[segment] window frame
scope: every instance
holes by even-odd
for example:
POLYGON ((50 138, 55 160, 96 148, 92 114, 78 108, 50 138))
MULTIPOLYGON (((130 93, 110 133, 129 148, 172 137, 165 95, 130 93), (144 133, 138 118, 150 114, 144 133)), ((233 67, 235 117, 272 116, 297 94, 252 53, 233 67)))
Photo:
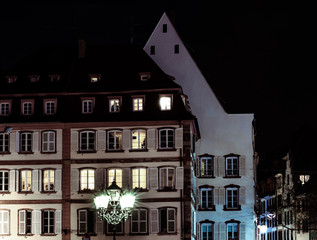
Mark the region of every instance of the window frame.
POLYGON ((162 190, 175 190, 176 184, 176 168, 174 167, 169 166, 159 167, 159 189, 162 190), (169 181, 170 183, 169 176, 169 170, 173 170, 172 183, 170 187, 169 181), (165 177, 167 178, 163 181, 162 172, 162 171, 166 171, 165 177))
POLYGON ((175 234, 177 231, 177 209, 174 207, 161 207, 163 208, 159 208, 159 233, 162 234, 175 234), (163 220, 164 220, 162 215, 162 211, 166 211, 166 223, 164 223, 164 226, 162 226, 163 224, 163 220), (173 211, 173 213, 174 219, 169 219, 169 216, 168 211, 173 211), (174 231, 170 231, 169 228, 169 223, 172 222, 173 222, 173 225, 174 231), (166 231, 161 231, 163 230, 162 227, 164 227, 166 225, 166 231))
POLYGON ((234 185, 228 185, 230 186, 225 186, 225 210, 241 210, 240 201, 240 197, 239 188, 241 187, 234 185), (235 193, 236 191, 236 195, 235 193))
POLYGON ((0 193, 2 193, 9 192, 10 178, 10 171, 5 169, 0 169, 0 193), (6 175, 8 176, 5 176, 6 175))
POLYGON ((19 190, 20 192, 31 193, 33 190, 32 182, 33 178, 32 173, 32 169, 20 169, 19 172, 19 190), (25 187, 23 187, 23 181, 25 181, 25 187), (24 176, 22 175, 27 174, 24 176), (30 176, 27 175, 31 174, 30 175, 30 176), (28 187, 29 185, 30 187, 30 188, 28 187))
POLYGON ((142 190, 146 190, 148 189, 147 182, 147 168, 145 167, 134 167, 136 168, 132 168, 132 188, 135 189, 142 190), (143 181, 141 180, 142 176, 143 177, 146 179, 143 181), (141 170, 145 172, 144 175, 141 172, 141 170), (137 180, 135 182, 135 176, 137 176, 137 180), (144 187, 140 186, 143 185, 143 184, 145 185, 144 187), (137 175, 134 174, 136 171, 137 175), (144 183, 142 184, 140 183, 142 182, 144 183), (135 183, 136 182, 138 183, 135 183))
POLYGON ((215 210, 214 199, 214 188, 211 186, 201 186, 199 187, 200 193, 200 204, 199 209, 202 210, 215 210), (206 193, 206 195, 204 197, 203 194, 205 191, 206 193), (211 200, 209 199, 210 197, 211 199, 211 200), (205 204, 202 203, 205 202, 205 204))
POLYGON ((82 235, 86 233, 91 234, 95 234, 95 223, 96 225, 95 218, 96 220, 95 214, 93 210, 88 208, 80 208, 82 209, 77 209, 77 233, 78 235, 82 235), (85 217, 84 221, 81 220, 81 216, 79 215, 82 213, 84 213, 85 217), (84 230, 86 231, 82 231, 81 224, 84 224, 84 230), (91 220, 93 221, 90 221, 91 220))
POLYGON ((32 232, 32 209, 19 209, 18 212, 18 235, 33 235, 32 232), (24 212, 25 216, 22 222, 21 220, 20 213, 24 212), (21 231, 21 224, 24 224, 24 230, 23 232, 19 232, 21 231), (30 214, 29 217, 27 216, 28 212, 30 214))
POLYGON ((108 97, 108 112, 111 113, 117 113, 121 112, 121 97, 117 96, 110 96, 112 97, 108 97), (114 101, 115 105, 111 103, 113 102, 111 101, 114 101))
POLYGON ((158 130, 159 134, 159 149, 162 150, 174 150, 175 148, 175 129, 171 128, 162 128, 158 130), (164 141, 166 145, 165 147, 162 147, 163 140, 162 137, 162 132, 166 132, 165 139, 164 141), (170 131, 172 131, 172 136, 173 140, 172 142, 172 146, 170 146, 170 142, 169 139, 170 135, 169 134, 170 131))
POLYGON ((55 115, 57 110, 57 99, 45 99, 43 100, 44 114, 47 115, 55 115), (53 104, 53 109, 50 105, 49 107, 48 104, 51 105, 53 104))
POLYGON ((108 188, 112 183, 114 179, 115 180, 117 185, 121 188, 122 188, 123 180, 123 175, 122 177, 123 172, 122 168, 108 168, 107 171, 107 184, 108 188), (117 173, 121 172, 122 173, 118 176, 121 177, 120 181, 117 180, 117 173), (114 171, 114 173, 112 177, 110 173, 111 171, 114 171))
POLYGON ((137 209, 133 209, 130 220, 130 233, 134 235, 138 235, 147 234, 148 232, 148 209, 144 208, 135 208, 137 209), (133 231, 133 223, 137 223, 137 227, 138 229, 137 231, 133 231), (145 212, 145 219, 141 219, 141 213, 142 211, 145 212), (145 231, 141 231, 141 225, 144 224, 145 226, 145 231), (133 216, 134 212, 137 212, 137 219, 133 219, 134 215, 133 216))
POLYGON ((95 152, 96 150, 96 131, 92 130, 83 130, 79 132, 79 148, 79 152, 95 152), (92 133, 93 135, 93 142, 94 143, 90 142, 91 138, 90 134, 92 133), (84 138, 83 137, 84 134, 87 134, 86 139, 84 138), (87 146, 84 149, 84 147, 86 144, 87 146), (93 144, 93 148, 91 148, 92 146, 93 144), (85 143, 84 141, 85 139, 85 143))
POLYGON ((56 153, 56 131, 52 130, 46 130, 41 132, 41 152, 44 153, 56 153), (50 134, 53 134, 54 140, 50 139, 50 134), (46 142, 44 139, 45 139, 44 134, 48 134, 46 142), (53 144, 53 149, 50 149, 50 145, 53 144), (45 144, 47 144, 47 149, 44 148, 45 144))
POLYGON ((213 240, 214 238, 214 222, 210 221, 204 221, 199 223, 200 227, 200 236, 199 240, 207 240, 209 239, 209 235, 211 232, 211 239, 213 240), (204 228, 206 225, 207 229, 208 230, 208 227, 210 227, 211 231, 207 231, 206 230, 207 235, 205 239, 204 236, 204 228))
POLYGON ((228 155, 226 156, 225 157, 225 177, 239 177, 239 155, 228 155), (234 161, 235 159, 236 163, 234 161), (230 166, 230 170, 229 168, 230 166))
POLYGON ((10 235, 10 220, 11 222, 10 215, 10 210, 8 209, 0 209, 0 230, 7 229, 7 232, 0 232, 0 236, 5 236, 10 235), (6 221, 4 221, 4 214, 7 214, 6 221))
POLYGON ((56 192, 55 188, 56 186, 56 170, 54 169, 43 169, 42 172, 42 192, 56 192), (47 171, 49 173, 47 179, 47 184, 49 187, 49 189, 45 189, 45 185, 46 183, 45 178, 46 180, 45 173, 47 171), (53 177, 53 187, 51 187, 51 180, 53 177), (52 177, 51 175, 51 171, 52 172, 54 173, 52 177))
POLYGON ((122 150, 123 140, 123 131, 121 130, 114 129, 112 130, 108 130, 107 133, 107 151, 120 151, 122 150), (117 145, 120 147, 116 148, 118 147, 112 148, 110 148, 110 144, 112 144, 110 141, 110 133, 114 133, 114 138, 113 136, 114 142, 113 140, 113 146, 117 145), (117 137, 117 133, 121 133, 121 140, 120 142, 120 137, 117 137), (117 143, 117 138, 119 139, 119 143, 117 143))
POLYGON ((159 96, 159 102, 160 110, 163 111, 171 111, 173 107, 173 95, 171 94, 163 94, 159 96), (169 99, 168 103, 165 101, 162 100, 165 99, 169 99))
POLYGON ((95 103, 94 98, 90 97, 88 98, 81 98, 82 104, 82 114, 92 114, 94 111, 94 107, 95 103))
POLYGON ((42 209, 41 212, 41 234, 44 235, 56 235, 55 230, 56 232, 55 220, 56 222, 56 210, 54 209, 42 209), (47 225, 45 225, 45 213, 49 214, 48 215, 47 225), (53 222, 53 226, 52 226, 51 222, 53 222), (53 227, 53 231, 50 230, 52 230, 51 228, 53 227), (48 228, 47 231, 46 233, 46 228, 48 228), (52 215, 53 212, 53 217, 52 215))
POLYGON ((94 191, 96 187, 96 169, 90 168, 81 168, 83 169, 79 169, 79 181, 80 179, 79 188, 79 192, 87 192, 94 191), (85 177, 83 174, 85 172, 87 173, 85 177), (93 173, 93 176, 89 175, 93 173), (86 178, 85 180, 84 182, 84 178, 86 178))
POLYGON ((33 153, 33 133, 31 132, 20 132, 19 137, 19 143, 20 141, 19 148, 19 153, 33 153), (24 139, 23 140, 23 135, 26 138, 24 139))
POLYGON ((238 240, 239 240, 240 236, 239 238, 239 230, 240 232, 239 226, 239 222, 237 221, 229 221, 227 222, 226 223, 226 234, 227 239, 238 240), (236 229, 237 231, 229 231, 229 227, 234 227, 236 224, 236 229), (236 232, 236 237, 232 236, 232 234, 231 235, 230 237, 229 234, 230 233, 234 233, 236 232))
POLYGON ((143 112, 144 110, 145 97, 143 96, 132 96, 132 108, 133 112, 143 112), (140 102, 141 99, 141 104, 140 102), (135 102, 136 101, 138 102, 135 102))
POLYGON ((200 166, 200 177, 206 177, 206 178, 210 177, 214 177, 214 156, 212 155, 202 155, 204 156, 199 156, 200 166), (209 163, 208 164, 208 159, 211 162, 209 163), (210 169, 207 167, 210 166, 210 169), (211 174, 208 174, 209 173, 211 174))
POLYGON ((0 116, 7 116, 11 115, 11 110, 12 100, 0 100, 0 116))
POLYGON ((21 115, 26 116, 30 116, 34 114, 34 99, 22 99, 21 102, 21 115))
POLYGON ((9 134, 4 133, 0 133, 0 153, 2 154, 9 153, 10 151, 10 139, 9 134))
POLYGON ((145 129, 135 129, 131 130, 131 150, 147 150, 147 130, 145 129), (133 137, 134 132, 137 132, 136 141, 134 141, 135 139, 133 137), (143 137, 139 134, 144 133, 145 136, 142 141, 141 137, 143 137), (134 146, 137 145, 137 147, 134 146))

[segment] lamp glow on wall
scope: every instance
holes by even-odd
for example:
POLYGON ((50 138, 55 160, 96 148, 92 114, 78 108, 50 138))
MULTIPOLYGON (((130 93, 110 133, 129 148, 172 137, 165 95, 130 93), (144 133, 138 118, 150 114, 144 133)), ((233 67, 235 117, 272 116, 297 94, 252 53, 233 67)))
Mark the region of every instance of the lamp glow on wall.
POLYGON ((135 200, 135 192, 128 190, 121 191, 123 190, 118 186, 114 180, 110 186, 105 190, 98 193, 94 196, 94 201, 96 209, 98 214, 101 219, 106 219, 107 223, 113 225, 113 231, 114 235, 113 239, 115 240, 116 225, 120 223, 122 220, 126 220, 130 216, 134 206, 135 200))

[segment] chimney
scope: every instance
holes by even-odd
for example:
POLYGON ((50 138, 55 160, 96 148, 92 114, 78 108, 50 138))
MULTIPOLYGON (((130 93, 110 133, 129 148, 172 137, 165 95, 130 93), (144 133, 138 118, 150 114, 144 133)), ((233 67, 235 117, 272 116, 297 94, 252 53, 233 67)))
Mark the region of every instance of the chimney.
POLYGON ((78 58, 85 58, 86 50, 86 44, 85 40, 81 39, 80 39, 78 43, 78 58))

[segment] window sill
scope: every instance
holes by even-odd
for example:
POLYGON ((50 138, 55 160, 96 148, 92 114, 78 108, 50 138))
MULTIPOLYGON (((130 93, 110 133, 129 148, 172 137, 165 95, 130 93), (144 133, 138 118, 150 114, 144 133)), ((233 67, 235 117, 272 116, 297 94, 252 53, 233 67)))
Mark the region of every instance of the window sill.
POLYGON ((79 154, 88 153, 95 153, 98 151, 94 150, 80 150, 76 152, 79 154))
POLYGON ((171 188, 161 188, 163 189, 159 189, 156 191, 161 192, 177 192, 177 189, 171 188))
POLYGON ((25 237, 29 236, 33 236, 35 234, 29 233, 25 233, 27 234, 16 234, 19 236, 25 236, 25 237))
POLYGON ((241 211, 241 205, 238 206, 240 207, 234 208, 226 208, 225 204, 223 207, 224 212, 225 211, 241 211))
POLYGON ((138 235, 149 235, 149 233, 129 233, 129 235, 133 236, 138 235))
POLYGON ((236 176, 232 176, 234 175, 230 176, 223 176, 223 178, 240 178, 242 177, 238 175, 236 176))
POLYGON ((168 153, 168 151, 172 152, 173 151, 178 151, 174 148, 160 148, 156 150, 159 152, 163 151, 167 151, 168 153))
POLYGON ((6 191, 0 191, 0 194, 10 194, 12 192, 6 191))
POLYGON ((87 189, 86 190, 82 190, 78 191, 78 194, 90 194, 94 193, 95 190, 87 189))
POLYGON ((41 151, 41 154, 56 154, 58 152, 54 151, 46 151, 48 152, 41 151))
POLYGON ((32 194, 35 192, 31 191, 19 191, 18 194, 32 194))
POLYGON ((177 235, 177 232, 172 233, 164 232, 159 232, 158 235, 177 235))
POLYGON ((40 236, 57 236, 57 234, 53 233, 42 233, 44 234, 40 234, 40 236))
POLYGON ((123 152, 125 151, 122 149, 117 149, 119 150, 113 149, 115 150, 109 149, 107 149, 106 152, 109 153, 123 152))
POLYGON ((8 151, 2 151, 4 152, 0 152, 1 155, 7 155, 12 153, 8 151))
POLYGON ((201 208, 199 205, 198 211, 216 211, 216 209, 214 205, 213 204, 212 208, 201 208))
POLYGON ((211 175, 206 175, 202 176, 197 177, 199 178, 215 178, 215 176, 211 175))
POLYGON ((35 153, 31 151, 27 151, 23 152, 21 151, 17 153, 20 154, 33 154, 35 153))
POLYGON ((130 150, 128 151, 130 152, 148 152, 148 149, 132 149, 130 150))
POLYGON ((42 194, 55 194, 57 192, 55 191, 41 191, 42 194))
POLYGON ((148 192, 149 190, 145 188, 134 188, 133 190, 136 192, 148 192))

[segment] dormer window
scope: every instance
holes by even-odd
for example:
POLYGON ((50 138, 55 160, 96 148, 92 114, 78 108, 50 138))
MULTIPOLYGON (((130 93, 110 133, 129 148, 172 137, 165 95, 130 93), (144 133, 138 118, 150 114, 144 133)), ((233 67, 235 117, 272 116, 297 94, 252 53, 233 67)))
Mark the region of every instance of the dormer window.
POLYGON ((39 80, 39 75, 30 75, 29 78, 31 83, 38 82, 39 80))
POLYGON ((140 80, 143 81, 148 81, 150 78, 150 72, 139 72, 140 80))
POLYGON ((91 83, 98 82, 100 79, 100 74, 89 74, 90 81, 93 82, 91 83))
POLYGON ((49 75, 50 81, 51 82, 58 82, 60 79, 60 75, 55 74, 53 75, 49 75))
POLYGON ((34 110, 34 100, 32 99, 26 100, 28 99, 23 99, 25 100, 21 100, 21 109, 22 115, 32 115, 34 110))
POLYGON ((12 84, 10 83, 15 83, 17 78, 16 76, 7 76, 6 75, 7 83, 12 84))

